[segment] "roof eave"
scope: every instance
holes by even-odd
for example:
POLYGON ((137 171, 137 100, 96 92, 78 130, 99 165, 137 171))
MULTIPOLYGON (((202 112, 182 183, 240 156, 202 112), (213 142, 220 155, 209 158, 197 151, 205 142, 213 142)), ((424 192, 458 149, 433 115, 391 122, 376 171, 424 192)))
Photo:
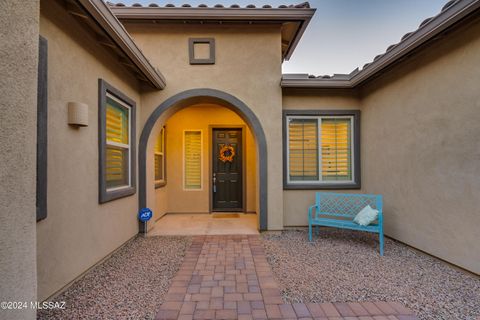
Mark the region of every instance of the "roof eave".
POLYGON ((114 6, 109 8, 117 18, 126 20, 130 19, 143 20, 155 19, 162 20, 245 20, 280 20, 284 20, 288 21, 295 20, 303 20, 311 18, 316 9, 310 8, 204 8, 164 7, 122 7, 114 6))
POLYGON ((281 23, 284 22, 299 22, 300 26, 283 55, 282 59, 289 60, 315 12, 316 8, 199 8, 171 7, 122 7, 114 6, 110 9, 116 17, 121 20, 180 20, 187 21, 191 20, 206 21, 210 20, 217 21, 242 21, 269 22, 273 21, 281 23))
POLYGON ((157 89, 164 89, 166 85, 165 77, 159 71, 154 68, 138 47, 120 22, 105 3, 101 0, 76 0, 79 5, 92 17, 111 39, 122 51, 128 58, 143 76, 147 79, 151 86, 157 89))
POLYGON ((314 89, 318 88, 329 89, 354 88, 353 87, 350 80, 342 80, 320 79, 322 80, 314 79, 286 79, 282 78, 281 83, 281 88, 303 88, 307 89, 311 88, 314 89))
POLYGON ((316 9, 312 8, 310 9, 302 9, 304 10, 308 10, 310 11, 308 16, 304 17, 304 19, 302 20, 300 28, 298 29, 296 34, 290 43, 286 51, 284 58, 284 60, 288 61, 291 57, 294 51, 305 31, 311 19, 316 11, 316 9))

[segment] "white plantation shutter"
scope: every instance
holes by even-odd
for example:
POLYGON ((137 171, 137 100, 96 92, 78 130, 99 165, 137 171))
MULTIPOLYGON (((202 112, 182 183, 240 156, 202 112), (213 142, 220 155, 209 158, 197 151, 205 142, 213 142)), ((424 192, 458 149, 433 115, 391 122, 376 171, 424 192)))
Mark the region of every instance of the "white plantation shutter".
POLYGON ((107 188, 112 188, 121 186, 128 185, 128 170, 127 172, 128 164, 128 150, 123 150, 125 149, 109 146, 107 144, 106 151, 106 180, 107 188))
POLYGON ((299 180, 318 180, 318 119, 290 119, 289 124, 289 170, 290 180, 294 181, 299 180))
POLYGON ((351 118, 334 118, 328 119, 323 118, 321 122, 321 135, 322 157, 322 180, 330 181, 339 180, 352 180, 351 159, 351 118))
POLYGON ((317 183, 339 181, 353 181, 352 158, 353 151, 352 142, 352 136, 353 116, 287 116, 288 144, 288 181, 293 183, 306 182, 312 182, 317 183))
POLYGON ((162 128, 158 137, 155 145, 154 156, 154 166, 155 180, 156 182, 160 182, 164 180, 164 176, 165 164, 164 166, 165 159, 164 155, 165 141, 165 128, 162 128))
POLYGON ((106 184, 107 188, 115 188, 129 185, 129 161, 130 157, 129 152, 130 147, 129 142, 129 108, 120 103, 112 98, 107 96, 106 115, 106 184))
POLYGON ((202 135, 201 131, 185 131, 184 140, 184 185, 185 189, 201 189, 201 153, 202 135))
POLYGON ((115 142, 124 144, 128 144, 128 109, 124 107, 112 99, 107 97, 106 126, 106 137, 107 141, 111 142, 115 142))

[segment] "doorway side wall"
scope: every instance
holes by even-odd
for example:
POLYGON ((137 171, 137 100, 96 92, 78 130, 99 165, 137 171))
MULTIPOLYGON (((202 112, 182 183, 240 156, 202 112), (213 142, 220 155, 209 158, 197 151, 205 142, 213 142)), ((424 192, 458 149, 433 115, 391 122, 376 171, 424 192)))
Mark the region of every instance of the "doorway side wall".
MULTIPOLYGON (((0 23, 2 30, 0 34, 0 90, 2 97, 0 104, 0 182, 0 282, 0 295, 3 301, 36 301, 37 280, 36 275, 36 148, 37 86, 37 71, 39 32, 39 0, 30 1, 2 0, 0 4, 0 23)), ((0 318, 7 320, 12 319, 36 319, 35 309, 25 310, 0 310, 0 318)))

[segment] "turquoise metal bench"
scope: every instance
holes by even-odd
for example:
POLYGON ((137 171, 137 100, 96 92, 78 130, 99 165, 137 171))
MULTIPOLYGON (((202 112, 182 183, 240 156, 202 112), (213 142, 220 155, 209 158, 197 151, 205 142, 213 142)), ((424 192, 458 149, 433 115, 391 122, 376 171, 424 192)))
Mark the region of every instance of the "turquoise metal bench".
POLYGON ((318 226, 323 226, 363 231, 375 233, 379 233, 380 251, 380 255, 383 256, 384 250, 383 215, 382 209, 383 207, 382 195, 352 194, 342 194, 338 193, 316 192, 316 203, 309 208, 309 241, 312 241, 312 227, 317 226, 318 233, 318 226), (359 225, 353 221, 355 215, 368 205, 379 211, 377 222, 366 226, 359 225))

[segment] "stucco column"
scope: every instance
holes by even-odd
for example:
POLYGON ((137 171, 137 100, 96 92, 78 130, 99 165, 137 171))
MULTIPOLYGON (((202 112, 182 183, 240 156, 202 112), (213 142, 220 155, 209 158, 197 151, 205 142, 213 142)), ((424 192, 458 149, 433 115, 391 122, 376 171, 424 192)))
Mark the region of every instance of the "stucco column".
MULTIPOLYGON (((37 71, 39 25, 39 0, 24 1, 12 0, 1 0, 0 5, 0 94, 0 204, 0 301, 35 301, 36 297, 36 205, 35 201, 36 157, 36 125, 37 71)), ((36 311, 29 308, 21 311, 0 310, 0 319, 35 319, 36 311)))

